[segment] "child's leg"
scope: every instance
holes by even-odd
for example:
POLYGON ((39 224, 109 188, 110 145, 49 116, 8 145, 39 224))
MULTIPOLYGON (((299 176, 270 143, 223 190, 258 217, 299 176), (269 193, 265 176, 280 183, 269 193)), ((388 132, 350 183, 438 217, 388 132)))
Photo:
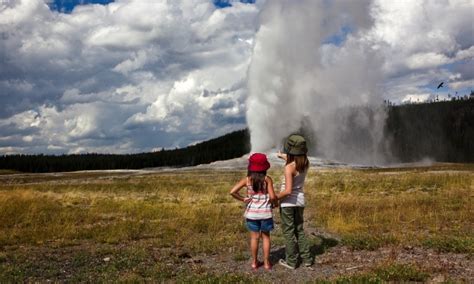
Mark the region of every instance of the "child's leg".
POLYGON ((264 262, 265 268, 271 268, 270 257, 270 251, 271 245, 270 232, 262 232, 263 250, 264 262))
POLYGON ((260 234, 260 232, 255 232, 251 231, 250 234, 250 243, 252 258, 252 266, 256 268, 258 265, 258 261, 257 257, 258 253, 258 249, 260 234))
POLYGON ((305 234, 303 226, 304 222, 304 217, 303 219, 304 211, 304 207, 295 207, 296 211, 295 218, 295 230, 297 235, 297 239, 300 255, 305 265, 310 265, 314 262, 311 255, 309 242, 305 234))
POLYGON ((297 244, 297 240, 295 234, 295 224, 294 219, 295 211, 295 207, 280 207, 281 224, 284 238, 285 238, 285 245, 286 263, 290 266, 294 268, 296 267, 298 254, 297 244))

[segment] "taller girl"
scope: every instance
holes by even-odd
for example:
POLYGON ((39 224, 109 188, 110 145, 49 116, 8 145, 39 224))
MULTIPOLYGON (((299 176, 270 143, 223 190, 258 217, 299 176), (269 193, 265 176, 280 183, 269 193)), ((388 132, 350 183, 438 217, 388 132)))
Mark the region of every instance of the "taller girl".
POLYGON ((295 269, 298 262, 298 253, 301 258, 304 266, 311 267, 313 262, 308 241, 304 232, 303 224, 304 220, 303 216, 305 203, 304 192, 304 183, 309 167, 309 162, 307 156, 307 147, 305 138, 301 135, 293 134, 286 139, 284 147, 284 153, 278 153, 278 157, 283 159, 287 162, 284 168, 284 182, 282 185, 281 192, 276 196, 280 201, 280 211, 283 234, 286 242, 286 255, 285 259, 280 259, 279 264, 290 269, 295 269))

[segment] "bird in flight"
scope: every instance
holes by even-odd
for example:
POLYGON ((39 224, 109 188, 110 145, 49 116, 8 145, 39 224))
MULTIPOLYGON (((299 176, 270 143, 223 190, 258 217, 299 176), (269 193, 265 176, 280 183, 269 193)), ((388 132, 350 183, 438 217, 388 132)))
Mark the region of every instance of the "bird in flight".
POLYGON ((437 87, 438 90, 440 88, 443 87, 444 82, 441 82, 437 87))

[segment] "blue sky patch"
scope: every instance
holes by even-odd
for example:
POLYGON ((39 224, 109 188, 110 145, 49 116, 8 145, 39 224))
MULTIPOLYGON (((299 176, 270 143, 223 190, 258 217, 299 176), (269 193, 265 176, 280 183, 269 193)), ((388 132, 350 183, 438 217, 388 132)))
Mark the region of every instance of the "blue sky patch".
POLYGON ((64 13, 71 13, 75 6, 79 5, 96 4, 100 4, 105 5, 115 1, 113 0, 54 0, 48 4, 50 9, 56 11, 58 11, 64 13))
MULTIPOLYGON (((224 8, 232 6, 232 2, 234 1, 228 0, 213 0, 213 2, 215 6, 220 8, 224 8)), ((254 4, 255 2, 255 0, 240 0, 239 2, 243 3, 254 4)))
MULTIPOLYGON (((80 5, 94 4, 98 4, 107 5, 115 0, 54 0, 48 4, 51 10, 58 11, 64 13, 71 13, 75 6, 80 5)), ((221 8, 231 7, 234 1, 230 0, 212 0, 216 7, 221 8)), ((255 4, 255 0, 240 0, 241 3, 255 4)))
POLYGON ((323 44, 333 44, 337 46, 339 46, 343 44, 349 34, 353 32, 353 30, 350 26, 344 25, 337 33, 330 36, 323 41, 323 44))

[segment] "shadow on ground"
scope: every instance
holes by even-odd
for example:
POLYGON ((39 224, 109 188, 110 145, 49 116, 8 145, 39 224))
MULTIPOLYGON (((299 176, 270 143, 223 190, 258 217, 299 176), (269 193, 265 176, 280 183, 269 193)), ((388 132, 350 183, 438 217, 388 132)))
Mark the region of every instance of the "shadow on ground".
MULTIPOLYGON (((325 237, 321 235, 309 234, 307 236, 311 244, 310 251, 314 260, 316 256, 324 254, 326 250, 339 244, 338 240, 333 238, 325 237)), ((280 247, 277 249, 271 251, 270 255, 270 259, 271 263, 278 263, 279 259, 285 259, 285 247, 280 247)))

